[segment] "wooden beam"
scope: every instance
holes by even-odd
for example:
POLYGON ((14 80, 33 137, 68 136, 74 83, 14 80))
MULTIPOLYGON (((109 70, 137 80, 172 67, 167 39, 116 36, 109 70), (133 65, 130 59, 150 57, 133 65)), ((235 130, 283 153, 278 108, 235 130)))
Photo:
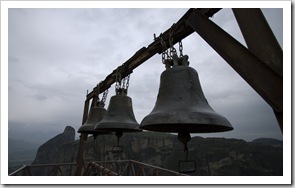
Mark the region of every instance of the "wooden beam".
POLYGON ((261 60, 276 73, 283 77, 283 51, 264 16, 262 12, 259 8, 232 8, 233 12, 242 33, 248 48, 250 52, 251 52, 261 60))
POLYGON ((262 61, 239 42, 231 36, 221 28, 198 11, 196 9, 190 16, 187 20, 187 23, 209 44, 230 66, 252 87, 275 111, 279 113, 283 111, 283 78, 262 61))
MULTIPOLYGON (((283 78, 283 52, 276 38, 266 20, 262 12, 259 8, 234 8, 232 9, 239 26, 247 45, 249 51, 259 58, 262 62, 283 78)), ((274 110, 277 120, 280 126, 281 131, 283 131, 283 112, 278 112, 274 110)))

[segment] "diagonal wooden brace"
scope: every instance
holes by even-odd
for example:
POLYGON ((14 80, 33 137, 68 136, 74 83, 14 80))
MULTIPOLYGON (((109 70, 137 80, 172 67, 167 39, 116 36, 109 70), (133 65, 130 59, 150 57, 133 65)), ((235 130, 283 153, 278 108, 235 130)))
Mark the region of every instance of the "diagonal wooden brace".
MULTIPOLYGON (((243 78, 264 100, 274 109, 275 113, 283 113, 283 78, 280 76, 254 55, 245 47, 239 42, 213 22, 195 9, 186 19, 186 23, 200 35, 221 57, 243 78)), ((282 123, 280 126, 282 131, 282 123)))

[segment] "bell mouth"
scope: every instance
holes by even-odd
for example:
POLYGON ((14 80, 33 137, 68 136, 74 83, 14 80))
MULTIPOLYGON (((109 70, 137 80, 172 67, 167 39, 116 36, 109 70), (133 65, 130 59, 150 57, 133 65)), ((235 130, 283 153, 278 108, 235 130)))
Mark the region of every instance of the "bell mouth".
POLYGON ((185 112, 181 113, 179 112, 175 113, 171 112, 169 113, 153 113, 147 116, 142 120, 140 128, 146 130, 160 132, 166 132, 177 133, 185 131, 191 133, 207 133, 222 132, 229 131, 233 130, 233 128, 227 119, 224 117, 215 113, 209 113, 193 112, 189 113, 185 112))
POLYGON ((117 124, 117 126, 113 126, 115 125, 113 123, 107 124, 109 123, 103 123, 105 124, 101 124, 94 129, 99 131, 116 132, 139 132, 143 131, 143 130, 139 128, 138 129, 138 123, 137 125, 135 123, 135 125, 136 127, 133 126, 129 127, 125 125, 127 124, 117 124))
POLYGON ((139 127, 145 130, 159 132, 164 132, 177 133, 181 132, 198 133, 206 133, 223 132, 230 131, 234 129, 231 127, 226 126, 222 125, 217 125, 199 124, 155 124, 151 125, 146 125, 139 127))
POLYGON ((143 131, 143 130, 139 128, 139 124, 134 120, 133 119, 129 119, 129 120, 125 118, 126 119, 122 118, 123 119, 118 118, 118 122, 117 120, 115 121, 112 119, 105 119, 98 123, 96 125, 94 129, 99 131, 116 132, 139 132, 143 131), (121 121, 121 122, 119 121, 120 119, 121 121))
POLYGON ((100 122, 95 125, 95 130, 100 130, 105 131, 116 132, 120 131, 125 132, 139 132, 143 130, 139 129, 139 125, 135 118, 132 107, 132 99, 128 96, 120 94, 111 97, 107 112, 106 113, 104 117, 100 122))
POLYGON ((146 130, 158 132, 164 132, 177 133, 181 132, 198 133, 206 133, 223 132, 233 130, 233 128, 228 120, 221 115, 215 112, 209 104, 203 92, 197 72, 194 68, 186 66, 179 66, 179 65, 165 70, 161 75, 158 96, 154 107, 150 114, 145 117, 140 124, 140 128, 146 130))
POLYGON ((111 132, 107 131, 99 130, 95 130, 93 125, 82 125, 78 130, 77 132, 79 133, 94 134, 102 135, 103 134, 112 134, 111 132))

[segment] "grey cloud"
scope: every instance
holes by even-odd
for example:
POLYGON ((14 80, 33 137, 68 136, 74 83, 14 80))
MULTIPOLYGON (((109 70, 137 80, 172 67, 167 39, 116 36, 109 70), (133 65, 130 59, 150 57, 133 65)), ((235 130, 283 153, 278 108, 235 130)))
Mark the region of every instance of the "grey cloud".
MULTIPOLYGON (((188 9, 35 9, 22 9, 22 13, 17 10, 9 11, 9 126, 24 125, 30 129, 36 127, 42 131, 56 130, 69 124, 78 129, 81 123, 86 90, 90 90, 110 73, 129 58, 140 48, 147 45, 153 41, 153 34, 159 35, 177 21, 188 9)), ((236 137, 251 139, 258 135, 261 136, 266 135, 281 138, 275 119, 269 106, 229 66, 206 42, 195 33, 183 40, 184 53, 189 55, 191 64, 198 72, 203 90, 211 106, 219 113, 227 117, 232 123, 235 129, 232 133, 206 134, 203 136, 213 136, 236 137), (264 127, 270 128, 263 132, 264 127)), ((135 70, 131 75, 128 95, 132 98, 135 115, 139 123, 151 111, 155 104, 159 86, 160 76, 165 69, 161 61, 161 55, 157 54, 135 70)), ((229 9, 223 9, 212 20, 226 29, 240 40, 240 33, 229 9)), ((109 90, 106 106, 108 106, 109 100, 114 93, 114 85, 109 90)))
POLYGON ((65 80, 61 80, 58 82, 46 83, 48 84, 40 83, 36 83, 28 84, 27 87, 30 90, 34 93, 36 93, 35 96, 41 95, 44 94, 48 97, 56 97, 61 98, 61 99, 66 101, 70 100, 75 100, 76 97, 80 97, 82 93, 81 94, 81 89, 85 89, 84 91, 86 92, 86 89, 90 87, 93 86, 85 82, 87 81, 80 78, 82 77, 72 77, 69 79, 65 80))
POLYGON ((236 39, 242 44, 245 46, 246 46, 246 44, 243 37, 241 33, 238 25, 231 9, 223 9, 214 17, 213 21, 218 25, 224 30, 230 34, 230 35, 236 39))
POLYGON ((12 64, 16 64, 21 63, 20 59, 16 57, 12 56, 9 56, 8 59, 9 63, 12 64))
POLYGON ((271 20, 273 21, 269 22, 268 23, 277 39, 279 44, 283 50, 283 20, 283 10, 280 8, 274 9, 276 10, 269 8, 264 8, 262 9, 261 9, 266 19, 271 20))
POLYGON ((34 97, 38 100, 42 100, 40 101, 45 100, 48 98, 48 97, 44 95, 37 94, 32 97, 34 97))

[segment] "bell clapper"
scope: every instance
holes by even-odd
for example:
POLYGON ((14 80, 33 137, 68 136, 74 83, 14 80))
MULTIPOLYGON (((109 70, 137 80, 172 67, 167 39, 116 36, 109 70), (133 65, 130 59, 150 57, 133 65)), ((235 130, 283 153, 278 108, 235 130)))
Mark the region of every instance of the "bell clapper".
POLYGON ((117 131, 115 134, 117 138, 117 146, 119 146, 119 142, 122 135, 123 135, 122 131, 117 131))
POLYGON ((186 152, 186 155, 185 160, 187 160, 188 156, 188 151, 189 153, 188 148, 186 143, 184 147, 184 152, 186 152))
POLYGON ((179 132, 178 135, 178 139, 182 144, 183 142, 184 148, 184 152, 186 152, 186 156, 185 160, 187 160, 188 154, 188 148, 187 144, 191 139, 190 133, 185 131, 181 132, 179 132))
POLYGON ((178 140, 183 143, 184 147, 185 156, 185 160, 181 160, 180 159, 178 168, 180 173, 192 173, 196 171, 196 164, 194 160, 188 160, 188 152, 189 152, 187 144, 191 139, 190 133, 186 131, 182 131, 184 132, 178 132, 178 140))
POLYGON ((94 141, 95 141, 98 135, 97 133, 93 133, 93 135, 94 141))

